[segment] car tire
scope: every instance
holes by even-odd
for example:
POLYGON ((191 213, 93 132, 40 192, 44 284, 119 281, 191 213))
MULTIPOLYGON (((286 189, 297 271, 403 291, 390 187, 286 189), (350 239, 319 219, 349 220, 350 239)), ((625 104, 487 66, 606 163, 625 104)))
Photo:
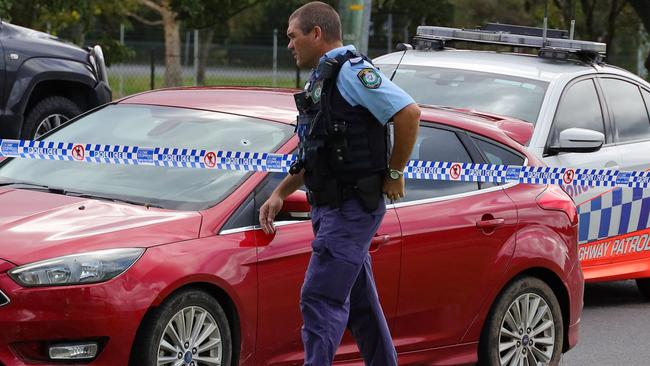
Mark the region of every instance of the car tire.
POLYGON ((563 324, 562 313, 557 298, 549 286, 539 279, 531 277, 523 277, 515 280, 504 289, 493 306, 484 327, 481 339, 479 354, 480 364, 489 366, 510 365, 515 357, 526 358, 529 362, 521 364, 538 366, 537 361, 541 361, 546 365, 558 365, 561 356, 563 340, 563 324), (527 307, 529 313, 533 308, 535 314, 530 317, 522 316, 517 318, 527 307))
POLYGON ((29 111, 26 116, 22 131, 22 138, 27 139, 34 139, 46 133, 64 123, 70 119, 82 113, 81 108, 68 98, 60 96, 51 96, 43 99, 35 104, 29 111))
POLYGON ((648 300, 650 300, 650 278, 639 278, 641 279, 636 279, 636 281, 637 287, 641 294, 648 300))
POLYGON ((131 358, 130 365, 159 365, 161 360, 168 357, 177 360, 185 359, 182 364, 186 366, 213 365, 231 366, 232 356, 232 339, 227 317, 219 302, 205 292, 197 290, 184 290, 173 295, 160 306, 148 314, 137 334, 131 358), (207 358, 212 359, 213 363, 200 362, 207 358), (188 331, 187 320, 193 319, 188 331))

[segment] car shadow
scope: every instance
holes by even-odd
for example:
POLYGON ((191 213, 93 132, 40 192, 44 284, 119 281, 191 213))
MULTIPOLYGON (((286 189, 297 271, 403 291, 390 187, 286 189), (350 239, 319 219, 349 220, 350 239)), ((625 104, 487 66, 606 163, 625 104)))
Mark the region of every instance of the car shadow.
POLYGON ((585 308, 592 307, 597 307, 617 305, 641 304, 650 302, 650 300, 645 299, 638 290, 635 281, 631 280, 621 281, 597 283, 585 283, 584 304, 585 308))

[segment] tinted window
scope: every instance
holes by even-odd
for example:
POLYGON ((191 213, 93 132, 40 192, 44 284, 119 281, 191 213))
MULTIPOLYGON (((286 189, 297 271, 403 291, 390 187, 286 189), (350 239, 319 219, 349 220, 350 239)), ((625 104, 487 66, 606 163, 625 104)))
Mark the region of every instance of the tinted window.
MULTIPOLYGON (((472 161, 468 153, 454 132, 441 129, 426 127, 421 127, 416 144, 411 155, 410 159, 433 161, 460 162, 466 162, 471 163, 472 161)), ((417 179, 406 179, 406 196, 404 201, 411 201, 442 196, 477 190, 479 185, 475 182, 466 182, 444 181, 417 179)))
POLYGON ((620 80, 607 78, 602 80, 602 84, 607 100, 609 108, 613 111, 614 121, 616 128, 618 141, 627 141, 647 138, 650 137, 650 122, 645 105, 638 87, 634 84, 620 80))
POLYGON ((649 92, 644 89, 640 89, 642 90, 642 94, 645 101, 647 111, 650 113, 650 92, 649 92))
POLYGON ((556 114, 551 136, 551 146, 559 146, 559 133, 564 130, 570 128, 582 128, 596 131, 604 134, 604 125, 602 112, 596 90, 593 81, 591 79, 578 82, 569 87, 562 97, 556 114))
POLYGON ((524 158, 504 148, 478 138, 473 138, 478 147, 487 159, 490 164, 507 165, 514 165, 521 166, 524 162, 524 158))
POLYGON ((393 81, 413 97, 417 103, 460 108, 464 108, 518 118, 532 123, 536 122, 546 90, 548 83, 537 80, 527 79, 506 75, 479 72, 457 69, 408 66, 402 65, 397 71, 393 81))
MULTIPOLYGON (((288 125, 247 117, 208 111, 147 105, 127 105, 110 105, 82 118, 47 137, 45 141, 119 145, 146 147, 183 147, 188 149, 263 152, 273 152, 285 141, 293 135, 293 128, 288 125)), ((120 165, 81 163, 64 161, 30 160, 14 159, 0 167, 0 181, 9 182, 17 181, 45 185, 79 193, 131 200, 159 205, 169 209, 192 210, 204 209, 218 203, 240 184, 250 173, 245 171, 231 170, 178 168, 140 165, 120 165)))

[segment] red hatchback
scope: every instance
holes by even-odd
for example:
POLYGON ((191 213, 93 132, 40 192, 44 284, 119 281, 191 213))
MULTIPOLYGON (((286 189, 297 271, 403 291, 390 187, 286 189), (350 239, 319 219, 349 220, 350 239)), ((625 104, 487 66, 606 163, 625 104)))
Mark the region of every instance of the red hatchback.
MULTIPOLYGON (((284 174, 223 170, 167 167, 76 163, 68 161, 6 159, 0 166, 0 365, 48 364, 213 366, 218 365, 300 365, 302 360, 301 321, 298 300, 313 236, 305 194, 300 190, 288 198, 272 235, 263 234, 257 223, 258 210, 284 174)), ((380 297, 402 365, 444 365, 474 363, 480 358, 489 365, 556 364, 562 353, 576 344, 583 297, 583 277, 577 258, 577 215, 572 200, 557 186, 436 181, 408 179, 405 200, 391 204, 370 249, 380 297)), ((293 153, 298 143, 294 133, 295 111, 291 91, 218 88, 162 90, 129 97, 86 115, 46 136, 44 140, 149 147, 185 147, 193 149, 293 153)), ((532 125, 458 111, 425 108, 413 159, 519 165, 542 164, 520 146, 532 133, 532 125)), ((346 334, 336 358, 342 365, 362 365, 354 340, 346 334)))

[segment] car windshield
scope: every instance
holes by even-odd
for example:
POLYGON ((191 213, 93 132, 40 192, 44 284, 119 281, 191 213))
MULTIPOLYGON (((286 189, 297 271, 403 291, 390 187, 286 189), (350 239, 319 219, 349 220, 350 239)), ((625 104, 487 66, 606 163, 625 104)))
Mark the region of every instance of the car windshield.
POLYGON ((458 108, 463 108, 517 118, 534 124, 537 119, 548 84, 542 81, 515 77, 513 76, 448 68, 422 67, 406 65, 400 65, 395 74, 393 81, 413 97, 417 103, 458 108))
MULTIPOLYGON (((201 110, 145 105, 118 104, 109 106, 88 115, 46 137, 45 141, 134 146, 143 147, 177 147, 195 149, 259 152, 273 152, 293 135, 293 126, 236 115, 201 110)), ((0 183, 15 182, 46 186, 63 192, 140 202, 171 209, 186 210, 200 210, 214 205, 221 201, 245 179, 249 172, 227 170, 85 163, 62 161, 11 159, 0 167, 0 183)))

